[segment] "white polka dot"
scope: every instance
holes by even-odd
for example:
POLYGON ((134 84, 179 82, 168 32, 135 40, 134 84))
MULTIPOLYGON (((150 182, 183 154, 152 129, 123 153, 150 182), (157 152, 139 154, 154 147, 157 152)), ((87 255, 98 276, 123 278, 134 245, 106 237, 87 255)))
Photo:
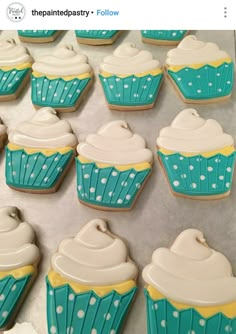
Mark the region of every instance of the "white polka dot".
POLYGON ((89 174, 85 174, 84 177, 86 179, 88 179, 90 177, 89 174))
POLYGON ((122 199, 118 199, 117 202, 118 204, 122 204, 123 202, 123 200, 122 199))
POLYGON ((231 172, 232 171, 231 167, 227 167, 226 171, 227 169, 227 172, 231 172))
POLYGON ((188 85, 191 86, 192 86, 192 82, 189 82, 188 85))
POLYGON ((201 93, 202 92, 199 88, 197 91, 197 93, 201 93))
POLYGON ((56 334, 57 332, 56 327, 55 326, 51 326, 50 331, 51 334, 56 334))
POLYGON ((135 176, 134 172, 133 174, 132 172, 129 176, 129 178, 134 178, 135 176))
POLYGON ((77 89, 76 92, 79 93, 80 93, 80 89, 77 89))
POLYGON ((115 301, 114 302, 114 306, 117 307, 118 307, 120 302, 121 301, 117 300, 115 301))
POLYGON ((125 187, 129 184, 127 182, 123 181, 121 182, 121 186, 125 187))
POLYGON ((185 174, 181 174, 181 178, 187 178, 187 175, 185 174))
POLYGON ((7 78, 5 77, 3 77, 4 82, 7 78))
POLYGON ((95 192, 95 188, 93 187, 90 188, 90 193, 94 193, 95 192))
POLYGON ((210 166, 206 169, 210 172, 214 171, 212 170, 214 169, 210 166))
POLYGON ((205 322, 206 323, 204 319, 200 319, 199 322, 200 326, 205 326, 205 322))
POLYGON ((50 296, 54 296, 52 295, 54 294, 52 290, 50 290, 49 293, 50 296))
POLYGON ((165 160, 168 160, 168 157, 165 157, 165 160))
POLYGON ((158 308, 158 304, 154 304, 153 307, 156 311, 158 308))
POLYGON ((127 199, 125 200, 130 200, 131 199, 131 195, 127 194, 125 198, 127 199))
POLYGON ((214 183, 213 185, 212 183, 212 188, 215 189, 216 189, 217 185, 214 183))
POLYGON ((178 166, 177 165, 173 165, 173 169, 176 170, 178 169, 178 166))
POLYGON ((115 171, 113 171, 112 174, 112 176, 117 176, 119 174, 115 171))
POLYGON ((166 320, 162 320, 161 323, 161 327, 166 327, 166 320))
POLYGON ((130 86, 126 84, 125 83, 124 88, 128 88, 130 86))
POLYGON ((116 94, 116 97, 120 97, 122 95, 120 94, 116 94))
POLYGON ((152 98, 153 96, 153 94, 151 94, 150 93, 149 98, 152 98))
POLYGON ((193 170, 194 168, 193 164, 192 166, 191 164, 189 167, 190 170, 193 170))
POLYGON ((141 87, 144 89, 146 89, 148 87, 145 85, 141 87))
POLYGON ((15 170, 14 172, 13 170, 12 175, 15 176, 16 174, 15 170))
POLYGON ((199 75, 195 76, 198 78, 201 78, 201 76, 199 75))
POLYGON ((73 301, 75 297, 74 294, 69 294, 68 300, 69 299, 71 301, 73 301))
POLYGON ((180 156, 179 159, 180 160, 184 160, 184 157, 180 156))
POLYGON ((220 88, 217 89, 218 92, 222 92, 222 89, 220 88))
POLYGON ((89 303, 91 304, 89 305, 94 305, 96 302, 96 298, 93 297, 91 298, 89 303))
POLYGON ((132 81, 135 82, 136 80, 136 78, 133 78, 132 81))
POLYGON ((104 317, 106 320, 110 320, 111 316, 111 314, 109 313, 105 314, 104 313, 104 317))
POLYGON ((228 188, 230 187, 230 183, 228 181, 226 184, 227 189, 228 188))
POLYGON ((9 85, 8 83, 8 87, 11 87, 12 86, 11 82, 9 85))
POLYGON ((218 73, 215 75, 219 76, 222 74, 218 73))
POLYGON ((46 97, 42 97, 42 101, 45 101, 46 99, 46 97))
POLYGON ((194 330, 192 330, 187 333, 189 334, 196 334, 194 330))
POLYGON ((194 190, 197 186, 197 184, 196 183, 192 183, 191 186, 194 190))
POLYGON ((43 165, 42 169, 44 170, 47 169, 47 165, 45 165, 47 164, 43 165))
POLYGON ((219 178, 220 180, 224 180, 224 176, 222 175, 220 175, 219 178))
POLYGON ((179 317, 179 312, 175 311, 174 310, 173 315, 176 319, 177 318, 179 317))
MULTIPOLYGON (((5 295, 3 294, 1 294, 0 297, 0 301, 3 301, 5 299, 5 295)), ((13 289, 12 291, 14 291, 13 289)))
POLYGON ((94 327, 91 332, 91 334, 97 334, 97 331, 94 327))
POLYGON ((73 334, 74 330, 73 327, 68 327, 67 330, 67 334, 73 334))
POLYGON ((25 157, 24 153, 22 156, 22 159, 26 158, 25 157))
POLYGON ((82 185, 79 185, 78 188, 79 191, 83 190, 82 189, 82 185))
POLYGON ((54 161, 58 161, 60 159, 57 157, 55 157, 54 161))
POLYGON ((178 187, 180 183, 178 182, 180 181, 175 180, 174 182, 173 180, 173 185, 177 187, 177 185, 178 187))
POLYGON ((136 188, 140 189, 141 185, 138 183, 136 183, 136 188))
POLYGON ((110 334, 116 334, 116 332, 113 328, 110 332, 110 334))
POLYGON ((14 284, 11 289, 13 291, 17 290, 16 289, 16 284, 14 284))
POLYGON ((111 190, 108 195, 110 196, 108 197, 112 197, 113 196, 113 192, 111 190))
POLYGON ((100 195, 96 197, 96 199, 97 201, 101 201, 102 199, 102 195, 101 197, 100 195))
POLYGON ((147 81, 151 81, 152 79, 153 78, 149 77, 148 76, 147 81))
POLYGON ((226 326, 225 327, 225 331, 228 332, 232 332, 232 327, 228 325, 226 326))
POLYGON ((62 306, 58 306, 56 309, 57 314, 61 314, 63 311, 63 307, 62 306))
POLYGON ((68 97, 71 98, 72 96, 72 94, 69 94, 68 97))
POLYGON ((54 97, 57 97, 57 93, 56 94, 55 92, 54 97))
POLYGON ((120 80, 120 78, 116 78, 116 81, 119 82, 120 80))
POLYGON ((63 169, 60 167, 58 167, 57 170, 58 172, 62 172, 63 169))
POLYGON ((78 318, 83 318, 85 313, 84 312, 83 310, 79 310, 77 314, 78 318))
POLYGON ((106 178, 102 178, 101 181, 102 184, 106 184, 107 180, 106 178))
POLYGON ((179 77, 176 79, 179 81, 183 80, 179 77))
POLYGON ((206 176, 205 178, 205 175, 200 175, 200 180, 205 180, 206 176))
POLYGON ((112 89, 115 87, 112 85, 109 86, 111 90, 112 89))
POLYGON ((36 175, 33 173, 29 176, 32 178, 36 175))
POLYGON ((133 96, 135 97, 139 97, 139 94, 135 93, 134 94, 133 96))
POLYGON ((62 99, 59 101, 62 103, 65 101, 62 99))
POLYGON ((231 84, 231 81, 227 81, 227 84, 231 84))
POLYGON ((210 86, 214 85, 210 82, 208 84, 208 86, 212 87, 210 86))
POLYGON ((77 83, 77 81, 76 81, 72 84, 76 85, 77 83))
POLYGON ((36 94, 40 95, 41 93, 41 91, 37 91, 39 92, 36 94))
POLYGON ((220 162, 220 161, 217 157, 215 160, 216 163, 220 162))

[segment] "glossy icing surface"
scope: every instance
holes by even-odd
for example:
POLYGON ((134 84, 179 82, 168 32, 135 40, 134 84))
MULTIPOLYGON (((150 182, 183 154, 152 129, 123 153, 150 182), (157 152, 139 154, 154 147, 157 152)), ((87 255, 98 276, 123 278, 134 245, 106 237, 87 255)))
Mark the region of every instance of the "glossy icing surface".
POLYGON ((178 302, 188 303, 192 305, 207 306, 225 304, 236 300, 236 278, 233 277, 231 265, 225 256, 211 248, 207 245, 204 236, 201 231, 190 229, 182 232, 170 248, 159 248, 153 254, 152 259, 152 263, 145 267, 143 271, 143 277, 146 283, 154 287, 168 298, 178 302))
POLYGON ((158 147, 163 148, 174 151, 183 152, 194 152, 198 153, 217 150, 227 146, 233 146, 234 142, 233 137, 223 132, 222 128, 218 122, 212 119, 205 120, 199 116, 196 110, 192 109, 185 109, 179 113, 173 121, 171 126, 163 128, 160 132, 157 142, 158 147))
POLYGON ((130 43, 123 43, 115 49, 113 55, 105 57, 103 62, 100 67, 101 71, 107 72, 113 74, 135 74, 155 70, 160 68, 160 64, 158 60, 154 59, 152 55, 149 51, 145 50, 140 50, 136 48, 134 44, 130 43))
POLYGON ((87 56, 79 52, 75 51, 72 45, 63 45, 56 48, 51 54, 42 56, 34 63, 32 67, 34 71, 42 73, 48 75, 55 75, 55 76, 59 75, 64 76, 75 75, 79 75, 90 72, 92 71, 91 67, 88 63, 88 59, 87 56))
POLYGON ((9 131, 9 142, 23 147, 36 148, 42 149, 47 148, 53 148, 69 146, 74 147, 78 141, 72 131, 70 124, 65 120, 60 120, 55 112, 56 111, 49 107, 45 107, 36 112, 34 116, 30 121, 21 123, 17 125, 15 129, 9 131))
POLYGON ((113 37, 117 32, 118 34, 118 30, 75 30, 76 36, 82 38, 100 39, 109 39, 113 37))
POLYGON ((117 284, 129 280, 136 279, 137 275, 137 267, 128 257, 127 249, 123 241, 109 233, 105 220, 95 219, 85 225, 77 235, 75 238, 66 239, 62 241, 59 247, 58 252, 53 255, 51 262, 53 270, 70 281, 74 281, 78 283, 89 285, 106 285, 117 284))
POLYGON ((167 53, 167 57, 166 64, 169 65, 184 65, 199 64, 203 63, 203 64, 223 59, 230 58, 230 56, 224 51, 219 49, 218 45, 214 43, 210 42, 206 42, 198 40, 196 36, 190 35, 185 37, 176 48, 171 50, 167 53))
POLYGON ((18 215, 18 210, 14 207, 6 207, 0 209, 0 271, 7 271, 23 267, 23 266, 32 265, 36 264, 39 260, 40 256, 39 250, 37 246, 33 244, 34 238, 34 232, 31 226, 27 223, 21 221, 18 215))
POLYGON ((10 39, 8 40, 3 41, 5 40, 0 41, 0 67, 8 66, 12 66, 13 67, 21 64, 28 63, 32 63, 33 59, 30 55, 27 49, 21 45, 16 43, 14 39, 10 39))
POLYGON ((147 148, 144 140, 141 136, 132 133, 128 126, 126 122, 122 120, 113 121, 101 127, 97 133, 98 134, 94 134, 88 135, 85 142, 78 145, 77 150, 79 154, 88 159, 92 161, 104 163, 121 165, 128 164, 147 162, 151 162, 153 158, 152 152, 147 148))
POLYGON ((142 30, 141 32, 142 36, 146 38, 159 40, 174 41, 178 41, 182 39, 183 37, 187 32, 187 30, 142 30))

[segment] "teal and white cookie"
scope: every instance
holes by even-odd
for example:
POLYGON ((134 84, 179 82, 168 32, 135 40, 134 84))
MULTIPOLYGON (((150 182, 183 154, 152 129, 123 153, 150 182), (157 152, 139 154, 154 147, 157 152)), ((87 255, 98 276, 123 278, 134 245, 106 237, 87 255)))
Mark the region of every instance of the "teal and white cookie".
POLYGON ((142 40, 145 43, 157 45, 178 45, 179 42, 188 34, 188 30, 141 30, 142 40))
POLYGON ((22 42, 39 43, 47 43, 55 41, 61 32, 57 30, 18 30, 18 34, 19 38, 22 42))
POLYGON ((60 112, 71 112, 77 109, 91 86, 93 82, 93 71, 90 65, 89 66, 87 56, 75 50, 72 45, 64 45, 56 47, 50 54, 39 57, 33 65, 33 69, 31 85, 31 99, 36 109, 49 106, 60 112))
POLYGON ((196 36, 187 36, 182 41, 177 48, 170 50, 167 55, 166 64, 167 75, 176 89, 183 101, 187 103, 211 103, 224 100, 230 97, 233 89, 234 75, 234 64, 232 59, 227 52, 220 50, 218 46, 215 43, 199 41, 196 36))
POLYGON ((78 42, 82 44, 95 45, 104 45, 113 44, 120 35, 122 32, 118 30, 75 30, 76 37, 78 42))

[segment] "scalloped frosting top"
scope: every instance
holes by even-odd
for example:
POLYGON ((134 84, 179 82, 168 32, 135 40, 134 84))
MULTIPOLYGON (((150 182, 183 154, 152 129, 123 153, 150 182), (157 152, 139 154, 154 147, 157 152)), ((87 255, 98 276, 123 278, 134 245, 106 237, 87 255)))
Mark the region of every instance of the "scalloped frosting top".
POLYGON ((26 48, 21 45, 16 43, 14 39, 7 39, 9 40, 0 41, 0 67, 9 66, 16 66, 27 63, 33 63, 33 59, 26 48))
POLYGON ((86 285, 101 286, 119 284, 129 280, 136 280, 138 272, 136 265, 129 259, 127 249, 124 242, 109 232, 105 221, 101 219, 94 219, 87 223, 81 230, 76 237, 63 240, 60 245, 57 253, 53 255, 51 262, 53 270, 58 273, 67 280, 86 285))
POLYGON ((40 253, 38 248, 34 243, 34 232, 31 226, 27 223, 21 221, 18 215, 18 209, 15 207, 5 207, 0 209, 0 271, 7 271, 17 269, 25 266, 32 265, 36 265, 40 258, 40 253))
POLYGON ((57 115, 55 110, 49 107, 45 107, 36 112, 36 113, 30 121, 23 122, 17 125, 15 129, 9 131, 8 139, 10 143, 20 146, 28 148, 51 149, 56 148, 60 148, 68 146, 71 147, 75 147, 77 143, 77 139, 73 133, 70 124, 65 120, 60 120, 57 115))
POLYGON ((217 44, 210 42, 206 42, 198 40, 196 36, 190 35, 185 37, 175 49, 171 49, 167 54, 167 58, 166 63, 168 65, 186 65, 207 63, 231 57, 224 51, 220 50, 217 44))
POLYGON ((236 300, 236 278, 233 277, 231 265, 225 256, 211 248, 207 245, 202 232, 194 229, 190 229, 182 232, 178 237, 170 249, 166 248, 159 248, 153 254, 152 259, 152 263, 145 267, 143 271, 143 278, 145 282, 155 288, 168 298, 181 303, 185 303, 200 306, 207 306, 222 305, 236 300))
POLYGON ((185 109, 178 114, 172 122, 171 126, 163 128, 160 132, 159 136, 157 139, 157 147, 173 151, 184 152, 188 152, 199 153, 212 151, 216 150, 221 149, 227 146, 233 146, 234 142, 233 137, 223 132, 221 125, 216 121, 212 119, 206 120, 200 117, 195 109, 185 109))
POLYGON ((124 43, 116 48, 112 56, 105 57, 103 62, 100 67, 101 71, 104 71, 113 74, 135 74, 155 70, 160 68, 160 64, 158 60, 154 59, 152 55, 149 51, 145 50, 140 50, 136 48, 134 44, 130 43, 124 43))
POLYGON ((50 55, 46 55, 42 56, 34 63, 32 67, 34 71, 42 73, 48 75, 54 75, 58 76, 59 75, 63 76, 74 75, 79 75, 92 72, 92 68, 88 63, 88 57, 80 52, 75 51, 72 45, 63 45, 55 48, 55 49, 50 55))
POLYGON ((153 158, 152 152, 147 148, 144 140, 141 136, 132 133, 128 126, 126 122, 122 120, 113 121, 105 125, 100 128, 97 134, 88 135, 85 142, 81 143, 77 146, 77 150, 80 155, 90 160, 100 163, 114 164, 119 165, 139 163, 147 162, 151 162, 153 158))
POLYGON ((3 124, 1 118, 0 119, 0 136, 4 135, 5 133, 6 135, 7 130, 6 126, 3 124))

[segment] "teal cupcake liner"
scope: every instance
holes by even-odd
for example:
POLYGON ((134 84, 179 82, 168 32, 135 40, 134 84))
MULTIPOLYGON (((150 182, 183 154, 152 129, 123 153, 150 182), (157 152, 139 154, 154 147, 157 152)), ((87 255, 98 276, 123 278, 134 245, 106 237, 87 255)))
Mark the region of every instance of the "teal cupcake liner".
POLYGON ((136 287, 124 294, 119 294, 114 291, 100 298, 95 292, 91 291, 83 293, 77 294, 71 289, 69 285, 64 285, 56 288, 52 287, 47 277, 46 281, 47 287, 47 311, 48 333, 65 334, 119 334, 122 327, 128 311, 136 293, 136 287))
POLYGON ((170 186, 175 193, 191 196, 213 196, 227 193, 231 189, 233 177, 235 161, 235 152, 228 156, 226 156, 219 154, 209 157, 204 157, 201 155, 197 155, 190 157, 186 157, 178 153, 166 155, 158 151, 158 155, 166 172, 170 186))
POLYGON ((81 163, 78 158, 76 158, 77 178, 77 191, 79 199, 83 202, 93 205, 106 208, 112 208, 121 209, 123 208, 130 209, 138 193, 151 171, 151 168, 140 171, 136 171, 134 168, 124 171, 120 171, 113 167, 100 168, 94 163, 81 163))
POLYGON ((227 318, 223 313, 218 313, 208 318, 204 317, 200 314, 193 308, 182 310, 175 308, 167 299, 163 299, 155 301, 151 298, 147 290, 145 289, 146 302, 147 312, 147 324, 148 334, 219 334, 236 333, 236 318, 227 318))
POLYGON ((53 36, 56 32, 57 34, 57 30, 18 30, 18 35, 23 37, 38 38, 45 38, 53 36))
POLYGON ((121 78, 115 75, 109 77, 105 77, 101 74, 99 74, 99 77, 107 100, 110 105, 131 106, 142 106, 149 105, 154 103, 156 99, 162 82, 163 74, 160 74, 155 76, 151 75, 147 75, 142 77, 138 77, 134 75, 129 76, 124 78, 121 78))
POLYGON ((77 101, 80 97, 86 87, 91 79, 91 78, 82 79, 74 78, 76 79, 66 81, 61 78, 57 79, 49 79, 45 76, 40 77, 36 77, 32 74, 31 87, 31 95, 32 103, 41 107, 49 106, 53 108, 67 108, 75 106, 77 101))
POLYGON ((75 30, 76 37, 82 38, 99 39, 109 39, 113 37, 117 32, 118 34, 118 30, 75 30))
POLYGON ((142 37, 149 39, 153 39, 167 41, 181 41, 187 32, 187 30, 141 30, 141 33, 142 37))
POLYGON ((22 189, 38 189, 40 190, 53 188, 63 173, 73 157, 74 151, 72 150, 64 154, 57 153, 47 156, 39 152, 33 154, 29 154, 23 149, 15 150, 11 150, 6 146, 6 160, 5 171, 6 181, 7 185, 17 188, 22 189))
POLYGON ((0 69, 0 96, 11 95, 15 93, 18 89, 27 75, 30 71, 29 67, 26 69, 21 70, 13 69, 8 71, 4 71, 0 69))
POLYGON ((12 317, 15 313, 15 311, 19 303, 24 292, 32 277, 32 275, 27 275, 19 279, 15 279, 13 276, 9 275, 4 278, 0 280, 0 330, 1 330, 8 326, 8 324, 12 321, 12 317))
POLYGON ((199 69, 195 69, 187 67, 180 70, 181 71, 174 72, 170 70, 167 70, 168 74, 174 82, 180 91, 184 98, 191 100, 200 100, 204 99, 208 100, 227 96, 231 94, 232 92, 234 80, 234 66, 233 62, 229 63, 224 63, 218 67, 214 67, 210 65, 205 65, 199 69))

